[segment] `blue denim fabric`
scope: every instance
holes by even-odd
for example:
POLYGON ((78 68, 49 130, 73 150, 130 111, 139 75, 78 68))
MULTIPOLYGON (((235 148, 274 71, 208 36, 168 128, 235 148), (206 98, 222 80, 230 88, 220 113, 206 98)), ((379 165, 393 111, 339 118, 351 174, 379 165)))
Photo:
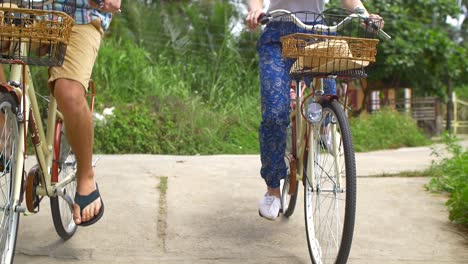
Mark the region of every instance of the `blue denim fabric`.
MULTIPOLYGON (((262 165, 260 173, 267 185, 272 188, 276 188, 280 186, 280 180, 286 176, 287 168, 284 159, 287 129, 289 122, 290 100, 290 88, 291 79, 289 75, 290 70, 295 60, 282 58, 280 37, 289 33, 284 31, 284 25, 279 22, 271 22, 266 27, 257 44, 257 49, 259 56, 259 71, 261 87, 261 105, 262 119, 259 130, 259 137, 261 161, 262 165)), ((336 82, 332 79, 326 79, 324 82, 324 89, 326 94, 336 94, 336 82)), ((299 28, 292 28, 291 32, 300 32, 299 28)), ((291 27, 297 27, 293 24, 286 26, 291 27)))

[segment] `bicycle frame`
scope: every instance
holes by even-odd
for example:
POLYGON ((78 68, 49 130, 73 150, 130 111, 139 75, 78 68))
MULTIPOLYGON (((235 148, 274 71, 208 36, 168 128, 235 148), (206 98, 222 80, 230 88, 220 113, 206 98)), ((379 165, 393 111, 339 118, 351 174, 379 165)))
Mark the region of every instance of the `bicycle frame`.
MULTIPOLYGON (((314 164, 315 154, 315 143, 320 132, 320 127, 313 125, 306 120, 302 113, 303 105, 307 97, 305 97, 298 82, 296 80, 296 106, 295 111, 292 111, 290 115, 290 120, 296 119, 295 133, 296 137, 293 147, 293 151, 296 162, 296 170, 295 174, 297 182, 306 181, 303 177, 304 167, 304 162, 303 157, 307 150, 308 150, 306 174, 308 179, 314 192, 317 188, 314 164)), ((336 123, 331 122, 330 127, 332 142, 332 152, 334 159, 334 164, 335 170, 338 174, 337 183, 338 188, 340 189, 343 175, 339 171, 340 166, 339 161, 336 156, 339 144, 337 134, 337 127, 336 123)), ((323 96, 323 79, 315 79, 316 93, 318 90, 318 95, 308 95, 315 97, 310 100, 320 101, 318 100, 333 100, 337 98, 335 95, 330 98, 323 96)), ((289 192, 291 194, 296 190, 291 185, 289 192)))
MULTIPOLYGON (((20 87, 13 87, 10 85, 4 85, 11 90, 21 88, 20 108, 17 117, 19 123, 18 130, 18 140, 17 144, 18 150, 15 154, 16 165, 14 190, 15 204, 20 205, 22 194, 22 189, 25 161, 27 154, 27 137, 29 132, 35 149, 36 158, 40 169, 41 175, 40 179, 41 183, 35 190, 37 195, 53 197, 58 194, 64 198, 72 208, 73 200, 62 193, 57 191, 69 183, 74 180, 75 175, 69 176, 58 182, 58 175, 52 176, 52 167, 54 162, 58 162, 58 154, 55 148, 56 144, 60 144, 57 139, 57 132, 60 133, 60 126, 56 126, 56 122, 63 120, 63 115, 58 111, 56 99, 51 95, 48 102, 48 115, 47 119, 46 130, 44 128, 44 124, 41 115, 30 70, 28 65, 21 61, 10 61, 11 65, 10 83, 20 87)), ((18 207, 15 211, 24 212, 27 210, 18 207)), ((28 49, 22 47, 23 51, 28 49)))

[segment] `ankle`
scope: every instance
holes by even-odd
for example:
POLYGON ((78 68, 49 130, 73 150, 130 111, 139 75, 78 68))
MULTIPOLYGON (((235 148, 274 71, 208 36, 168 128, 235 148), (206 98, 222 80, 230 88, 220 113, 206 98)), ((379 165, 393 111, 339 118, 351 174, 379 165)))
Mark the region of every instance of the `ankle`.
POLYGON ((267 190, 267 194, 271 196, 275 196, 279 198, 280 198, 280 190, 279 186, 278 188, 272 188, 268 187, 267 190))
POLYGON ((76 173, 76 175, 78 182, 83 181, 83 182, 92 181, 94 180, 94 171, 92 167, 88 169, 78 169, 76 173))
POLYGON ((96 184, 94 178, 94 172, 91 170, 90 172, 84 173, 80 173, 80 175, 77 171, 77 190, 79 194, 86 195, 95 190, 96 188, 96 184))

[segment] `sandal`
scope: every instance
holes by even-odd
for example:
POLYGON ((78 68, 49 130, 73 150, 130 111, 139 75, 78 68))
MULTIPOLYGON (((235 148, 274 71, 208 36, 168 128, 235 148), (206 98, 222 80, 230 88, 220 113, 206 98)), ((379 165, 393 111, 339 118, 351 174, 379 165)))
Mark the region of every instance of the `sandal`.
POLYGON ((99 192, 99 190, 97 184, 96 185, 96 190, 95 190, 88 195, 81 195, 76 192, 75 195, 75 204, 77 204, 80 208, 80 216, 84 208, 93 202, 97 199, 101 199, 101 207, 97 215, 96 215, 90 220, 76 225, 81 226, 87 226, 91 225, 95 223, 103 216, 104 210, 104 204, 99 192))

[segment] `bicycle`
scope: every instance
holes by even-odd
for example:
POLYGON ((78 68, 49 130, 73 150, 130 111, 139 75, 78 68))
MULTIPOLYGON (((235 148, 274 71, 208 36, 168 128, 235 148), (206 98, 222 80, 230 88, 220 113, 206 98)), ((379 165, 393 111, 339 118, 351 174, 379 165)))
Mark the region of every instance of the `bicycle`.
POLYGON ((388 38, 391 37, 379 28, 380 21, 371 20, 363 15, 363 9, 356 9, 353 13, 340 14, 342 10, 333 9, 320 14, 309 12, 299 12, 293 13, 286 10, 272 10, 259 21, 263 25, 275 20, 281 22, 282 57, 295 60, 290 72, 294 85, 295 100, 291 104, 287 148, 285 159, 288 166, 288 175, 281 183, 281 211, 286 218, 293 214, 297 199, 299 181, 304 185, 304 212, 308 249, 312 263, 346 263, 350 253, 354 230, 356 203, 356 167, 351 133, 345 112, 347 97, 342 101, 335 95, 323 94, 323 78, 351 80, 366 77, 365 67, 375 60, 377 42, 376 35, 388 38), (310 89, 303 89, 302 81, 308 78, 314 78, 310 89))
MULTIPOLYGON (((12 263, 14 256, 20 214, 36 214, 39 210, 39 205, 44 197, 49 197, 53 222, 57 234, 64 240, 71 238, 77 229, 73 216, 74 197, 76 190, 76 160, 64 134, 63 116, 57 107, 56 99, 50 94, 47 105, 47 115, 43 114, 40 109, 29 67, 30 65, 49 66, 61 66, 63 61, 74 21, 70 15, 74 13, 76 6, 76 0, 66 0, 62 10, 49 10, 56 3, 52 0, 31 0, 29 1, 3 1, 0 5, 0 49, 2 53, 0 63, 11 65, 10 82, 0 84, 0 194, 0 243, 2 263, 12 263), (38 164, 25 174, 25 160, 28 154, 26 137, 30 136, 38 164)), ((90 82, 90 105, 92 111, 94 107, 94 85, 90 82)))

